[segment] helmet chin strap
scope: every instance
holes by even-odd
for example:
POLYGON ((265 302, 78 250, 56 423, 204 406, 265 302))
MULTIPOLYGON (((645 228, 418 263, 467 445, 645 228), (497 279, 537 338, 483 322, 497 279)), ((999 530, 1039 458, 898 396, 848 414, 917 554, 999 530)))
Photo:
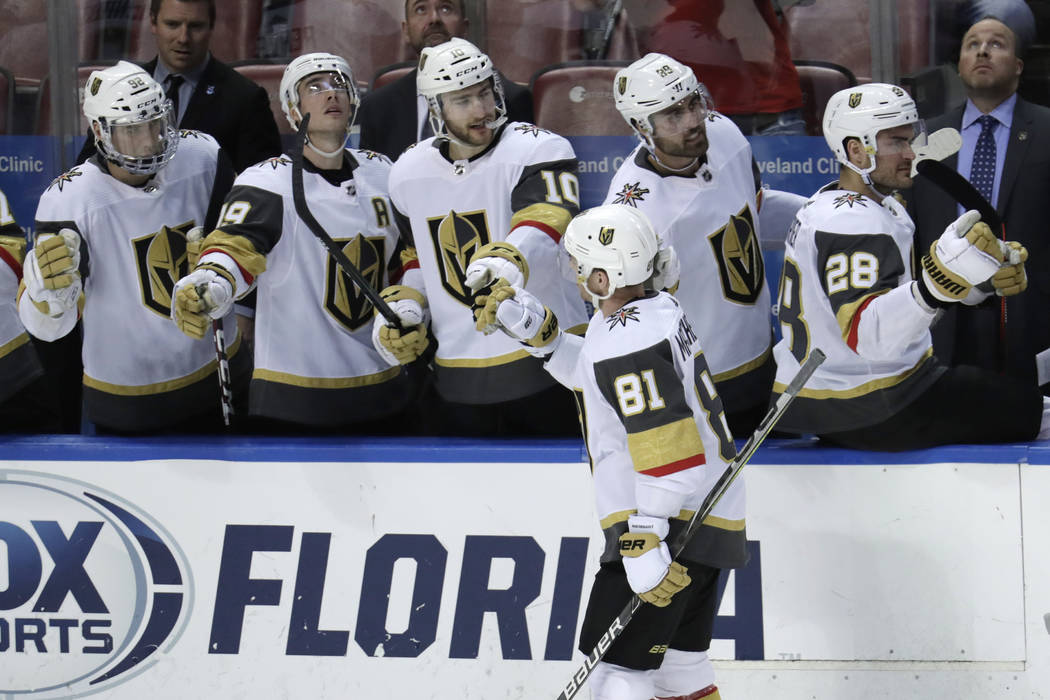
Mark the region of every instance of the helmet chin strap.
MULTIPOLYGON (((332 158, 337 156, 343 152, 345 148, 345 136, 343 143, 336 149, 330 152, 326 152, 315 146, 308 133, 305 140, 305 145, 321 157, 328 158, 332 158)), ((302 114, 298 107, 295 107, 295 111, 300 115, 296 123, 301 123, 302 118, 302 114)), ((350 127, 348 123, 347 132, 349 135, 350 127)))
POLYGON ((858 174, 863 182, 867 187, 870 195, 876 202, 881 203, 887 195, 880 193, 869 175, 876 169, 876 155, 872 153, 869 155, 871 163, 869 167, 864 169, 860 168, 849 161, 845 162, 844 165, 858 174))

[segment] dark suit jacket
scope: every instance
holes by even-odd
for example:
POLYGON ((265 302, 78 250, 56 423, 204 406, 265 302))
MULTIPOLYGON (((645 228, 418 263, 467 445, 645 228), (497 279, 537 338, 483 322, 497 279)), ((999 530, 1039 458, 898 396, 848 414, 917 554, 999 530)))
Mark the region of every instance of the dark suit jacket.
MULTIPOLYGON (((975 308, 953 303, 932 330, 935 352, 947 365, 974 364, 1017 377, 1034 386, 1036 379, 1035 354, 1050 347, 1050 232, 1045 215, 1047 199, 1050 195, 1050 110, 1019 98, 1016 103, 1000 186, 997 209, 1005 225, 1007 239, 1020 241, 1030 253, 1026 266, 1029 284, 1026 291, 1007 300, 1006 309, 1005 346, 1000 343, 1000 297, 993 297, 975 308)), ((957 203, 920 175, 907 197, 916 229, 916 254, 920 257, 941 234, 946 226, 957 217, 957 203)), ((927 122, 930 133, 942 127, 961 128, 963 110, 963 106, 927 122)), ((944 161, 952 168, 958 167, 957 155, 944 161)))
MULTIPOLYGON (((232 162, 238 172, 266 158, 279 155, 282 150, 279 132, 270 105, 266 90, 222 62, 210 57, 181 120, 179 127, 202 131, 215 137, 232 162)), ((82 163, 95 152, 94 140, 90 135, 76 161, 82 163)), ((142 67, 152 75, 158 62, 155 58, 142 67)))
MULTIPOLYGON (((415 143, 418 125, 416 79, 417 70, 413 70, 399 79, 365 95, 357 117, 360 125, 360 148, 378 151, 394 160, 410 145, 415 143)), ((531 123, 534 119, 531 91, 511 81, 501 75, 501 79, 509 120, 531 123)))

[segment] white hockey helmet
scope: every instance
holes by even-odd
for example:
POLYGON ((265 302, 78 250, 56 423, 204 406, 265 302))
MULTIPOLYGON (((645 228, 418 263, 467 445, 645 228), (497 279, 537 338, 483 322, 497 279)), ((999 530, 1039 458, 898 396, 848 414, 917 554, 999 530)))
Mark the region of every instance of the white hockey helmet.
POLYGON ((574 261, 577 280, 590 294, 595 305, 612 295, 616 289, 644 283, 653 275, 654 261, 659 249, 659 238, 648 218, 634 207, 617 204, 606 204, 584 211, 571 220, 562 239, 566 252, 574 261), (609 279, 609 289, 605 295, 599 296, 586 285, 594 269, 604 269, 609 279))
POLYGON ((823 131, 826 141, 840 163, 855 171, 868 181, 868 176, 875 168, 875 159, 877 151, 877 134, 886 129, 907 125, 915 125, 916 135, 913 145, 922 146, 925 134, 924 124, 919 118, 915 102, 903 89, 895 85, 882 83, 869 83, 844 89, 834 94, 827 103, 823 121, 823 131), (870 157, 869 167, 862 169, 850 162, 845 144, 847 138, 857 138, 870 157))
POLYGON ((178 145, 179 135, 171 105, 162 88, 144 68, 126 61, 119 61, 115 66, 92 72, 85 83, 83 110, 95 136, 97 150, 103 157, 131 173, 143 175, 158 172, 174 155, 178 145), (148 132, 152 142, 147 153, 126 153, 133 133, 148 132))
POLYGON ((702 97, 705 114, 710 108, 711 101, 706 89, 689 67, 666 55, 658 53, 650 53, 618 71, 614 79, 614 99, 616 107, 623 117, 649 149, 653 151, 651 116, 687 98, 695 93, 702 97))
POLYGON ((416 77, 417 91, 427 99, 431 127, 435 135, 449 137, 439 99, 440 95, 472 86, 491 78, 496 101, 496 119, 486 125, 492 129, 497 129, 507 121, 507 112, 500 78, 490 58, 470 42, 457 37, 436 46, 422 48, 416 77))
POLYGON ((330 53, 317 52, 302 55, 292 60, 284 71, 279 88, 282 110, 291 127, 298 130, 302 117, 299 107, 298 85, 305 77, 318 73, 333 73, 339 75, 345 83, 350 102, 350 116, 346 129, 349 136, 356 116, 360 98, 351 69, 347 61, 341 57, 330 53))

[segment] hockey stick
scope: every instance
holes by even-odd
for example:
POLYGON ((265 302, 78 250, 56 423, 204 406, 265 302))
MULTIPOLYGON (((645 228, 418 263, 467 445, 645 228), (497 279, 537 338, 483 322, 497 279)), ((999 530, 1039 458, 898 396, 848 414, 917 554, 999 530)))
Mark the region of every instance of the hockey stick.
POLYGON ((913 146, 915 157, 912 164, 911 177, 916 177, 918 164, 926 160, 934 160, 941 161, 959 151, 962 145, 961 135, 955 128, 946 127, 929 134, 924 145, 920 146, 913 146))
POLYGON ((981 214, 981 219, 1000 234, 1005 235, 1001 218, 996 210, 973 185, 956 170, 948 166, 939 160, 920 160, 916 165, 917 172, 950 196, 966 210, 974 209, 981 214))
POLYGON ((306 202, 303 181, 303 155, 310 116, 308 112, 303 117, 297 133, 295 147, 291 150, 292 168, 292 190, 294 207, 297 215, 323 244, 342 270, 347 274, 365 296, 370 300, 389 323, 404 334, 405 328, 401 320, 313 216, 306 202))
MULTIPOLYGON (((222 319, 212 319, 211 323, 213 332, 213 337, 217 363, 217 371, 220 388, 220 396, 224 425, 229 427, 231 423, 231 418, 234 412, 233 406, 232 383, 227 353, 222 319)), ((200 240, 204 232, 198 227, 190 230, 187 234, 187 240, 191 242, 200 240)), ((203 288, 198 288, 198 293, 202 298, 204 292, 203 288)))
MULTIPOLYGON (((691 518, 687 527, 676 539, 669 549, 674 560, 689 542, 772 429, 813 373, 825 359, 825 354, 819 349, 814 349, 785 390, 769 410, 745 445, 729 465, 691 518)), ((598 663, 625 628, 643 603, 638 595, 633 595, 625 607, 609 626, 580 668, 575 673, 556 700, 570 700, 578 694, 598 663)))

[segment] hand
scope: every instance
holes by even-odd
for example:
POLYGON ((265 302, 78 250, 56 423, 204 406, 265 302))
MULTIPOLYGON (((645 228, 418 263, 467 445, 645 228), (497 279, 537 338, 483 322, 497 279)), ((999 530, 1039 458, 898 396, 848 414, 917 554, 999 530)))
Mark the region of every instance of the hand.
POLYGON ((666 607, 674 596, 692 582, 684 566, 671 560, 668 548, 664 541, 669 529, 668 519, 633 515, 628 518, 629 532, 619 537, 619 548, 630 588, 644 601, 660 607, 666 607))
POLYGON ((200 256, 203 251, 204 231, 202 227, 198 226, 189 230, 186 234, 186 252, 188 267, 191 271, 197 266, 200 256))
POLYGON ((424 296, 410 286, 394 285, 382 290, 381 295, 401 322, 405 329, 404 334, 393 326, 389 325, 386 318, 377 312, 373 323, 372 336, 373 346, 383 359, 392 366, 407 364, 419 358, 427 348, 429 341, 427 326, 429 316, 424 296))
POLYGON ((23 276, 28 296, 42 314, 55 318, 75 309, 82 290, 82 284, 79 268, 80 255, 79 251, 80 239, 76 232, 67 228, 56 234, 42 234, 37 240, 34 247, 26 257, 23 267, 23 276))
POLYGON ((1019 294, 1027 288, 1027 279, 1024 264, 1028 257, 1028 253, 1025 247, 1016 241, 1008 241, 1006 245, 1006 251, 1004 257, 1004 263, 991 279, 991 284, 997 295, 1005 297, 1019 294))
POLYGON ((972 287, 989 280, 998 270, 1004 258, 1002 247, 986 223, 981 222, 979 213, 971 210, 949 225, 939 239, 932 244, 929 253, 922 257, 921 287, 932 304, 941 306, 962 300, 968 295, 972 287))
POLYGON ((664 290, 672 294, 677 290, 680 279, 680 262, 673 245, 659 250, 654 262, 654 272, 652 278, 652 286, 656 291, 664 290))
POLYGON ((227 315, 232 308, 234 284, 228 272, 214 266, 200 267, 179 280, 174 286, 171 315, 178 328, 193 339, 202 339, 211 325, 211 319, 218 319, 227 315))
POLYGON ((487 290, 483 290, 476 296, 475 307, 476 328, 484 332, 486 328, 498 328, 506 334, 524 344, 531 354, 544 357, 554 351, 561 334, 557 317, 532 294, 520 288, 507 285, 502 279, 487 290))
POLYGON ((472 257, 465 274, 465 284, 476 294, 481 288, 494 283, 497 279, 504 278, 511 286, 524 287, 528 279, 528 264, 524 257, 516 247, 506 242, 494 242, 481 246, 472 257))

